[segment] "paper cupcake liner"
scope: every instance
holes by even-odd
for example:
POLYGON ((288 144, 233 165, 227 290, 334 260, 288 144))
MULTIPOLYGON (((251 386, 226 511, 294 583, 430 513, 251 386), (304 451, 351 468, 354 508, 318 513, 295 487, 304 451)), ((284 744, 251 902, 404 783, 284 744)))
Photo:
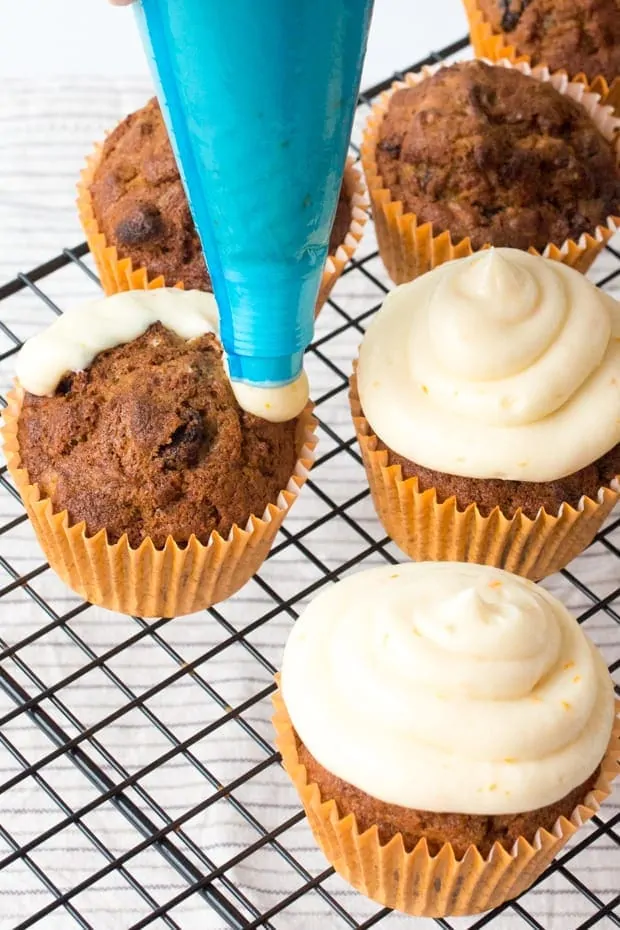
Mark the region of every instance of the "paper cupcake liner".
POLYGON ((299 458, 287 487, 280 492, 276 503, 269 503, 261 517, 250 515, 245 528, 234 524, 226 540, 214 530, 206 546, 193 535, 185 547, 181 547, 169 536, 163 549, 158 549, 148 537, 136 550, 130 546, 126 534, 115 544, 109 543, 105 529, 92 536, 87 536, 84 521, 71 526, 67 511, 55 512, 49 498, 42 498, 38 485, 30 483, 28 474, 21 461, 18 437, 18 420, 25 392, 18 384, 7 396, 7 407, 4 411, 2 433, 7 464, 49 565, 72 590, 89 602, 122 613, 151 617, 155 616, 174 617, 204 609, 228 598, 246 583, 260 568, 286 515, 298 496, 314 460, 316 422, 310 403, 299 419, 298 438, 299 458))
MULTIPOLYGON (((496 62, 506 58, 511 64, 524 62, 531 65, 531 56, 524 54, 519 54, 516 48, 505 34, 495 32, 476 0, 463 0, 469 26, 470 40, 476 57, 496 62)), ((563 70, 562 74, 566 75, 568 79, 585 85, 587 91, 598 94, 603 105, 612 107, 618 117, 620 115, 620 75, 610 83, 601 75, 590 79, 582 72, 571 74, 563 70)))
POLYGON ((506 517, 498 506, 487 516, 482 515, 475 502, 460 510, 454 496, 440 503, 435 489, 420 490, 415 476, 403 481, 401 465, 388 465, 388 451, 379 447, 379 440, 363 414, 358 393, 355 367, 351 378, 349 397, 354 424, 376 512, 387 534, 409 558, 415 561, 450 561, 473 562, 501 568, 536 581, 562 569, 591 543, 620 496, 612 487, 601 488, 596 501, 584 495, 577 509, 565 503, 561 505, 558 514, 549 514, 542 508, 533 520, 519 510, 511 517, 506 517))
MULTIPOLYGON (((91 190, 91 185, 102 154, 103 144, 97 144, 93 153, 88 157, 77 187, 77 204, 80 221, 96 265, 104 292, 107 296, 123 291, 165 286, 164 276, 150 276, 145 266, 134 268, 131 258, 119 258, 116 246, 109 245, 96 219, 91 190)), ((315 316, 320 311, 345 267, 354 254, 362 238, 368 217, 369 204, 365 186, 361 172, 350 156, 346 162, 343 179, 343 184, 351 205, 351 221, 343 242, 333 255, 328 256, 323 273, 316 305, 315 316)), ((185 285, 181 279, 173 285, 181 288, 185 285)))
MULTIPOLYGON (((454 242, 449 231, 434 233, 433 223, 421 223, 415 213, 405 213, 402 201, 393 201, 391 193, 385 186, 377 165, 376 150, 382 125, 392 94, 399 89, 415 85, 450 63, 443 63, 416 73, 407 73, 402 81, 393 82, 391 90, 384 92, 371 110, 365 127, 361 151, 361 158, 371 201, 380 255, 392 280, 397 284, 405 283, 447 261, 468 256, 475 252, 468 237, 454 242)), ((617 159, 620 164, 620 119, 615 118, 609 109, 600 105, 600 97, 582 83, 568 81, 566 74, 552 74, 544 67, 532 68, 525 62, 513 62, 504 58, 494 63, 499 67, 514 68, 542 82, 551 82, 558 92, 571 96, 584 107, 601 133, 609 140, 614 142, 617 159)), ((585 273, 605 245, 620 226, 620 217, 610 216, 590 234, 583 234, 578 241, 568 239, 559 247, 551 242, 542 253, 544 257, 561 262, 585 273)), ((534 248, 529 248, 530 253, 539 254, 534 248)))
POLYGON ((544 871, 574 833, 598 811, 603 800, 609 796, 613 779, 618 775, 620 761, 620 721, 616 715, 612 735, 595 785, 573 812, 570 818, 560 817, 551 832, 540 828, 531 842, 520 836, 510 852, 497 842, 485 858, 473 845, 459 861, 450 844, 446 843, 436 855, 431 855, 425 840, 421 840, 412 851, 407 852, 401 835, 397 833, 385 846, 380 843, 376 825, 360 834, 354 814, 340 816, 336 800, 323 798, 317 784, 308 782, 306 769, 299 761, 294 729, 279 689, 273 696, 275 711, 273 722, 276 733, 276 744, 282 756, 283 764, 299 795, 316 841, 335 870, 358 891, 380 904, 415 916, 438 917, 471 915, 494 908, 524 892, 544 871))

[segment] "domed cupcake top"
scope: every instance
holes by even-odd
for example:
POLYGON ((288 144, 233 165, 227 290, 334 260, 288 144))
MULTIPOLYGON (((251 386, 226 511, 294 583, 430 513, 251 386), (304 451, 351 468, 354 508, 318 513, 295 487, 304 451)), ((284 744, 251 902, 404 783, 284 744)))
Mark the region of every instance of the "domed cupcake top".
POLYGON ((415 809, 468 814, 519 813, 552 804, 586 780, 601 761, 610 737, 614 716, 613 688, 605 663, 572 616, 547 592, 527 580, 490 567, 456 563, 420 563, 387 567, 349 576, 316 598, 297 621, 285 649, 281 684, 283 697, 296 732, 313 757, 330 772, 379 800, 415 809))
MULTIPOLYGON (((65 374, 85 370, 101 352, 131 342, 157 322, 183 339, 190 340, 211 332, 219 333, 219 318, 214 296, 210 293, 172 288, 157 288, 149 290, 132 290, 97 300, 64 313, 50 326, 26 342, 18 355, 16 369, 18 378, 25 391, 38 396, 52 396, 65 374)), ((296 380, 283 386, 260 387, 231 380, 231 385, 239 406, 247 412, 273 422, 284 422, 298 416, 308 400, 309 389, 307 375, 303 371, 296 380)))
POLYGON ((568 266, 512 249, 494 249, 443 265, 390 293, 368 330, 360 350, 358 386, 363 412, 378 436, 393 450, 416 463, 435 470, 473 478, 499 478, 539 482, 552 481, 584 468, 620 442, 620 304, 568 266))
POLYGON ((171 288, 160 289, 128 291, 94 301, 66 312, 46 328, 25 343, 17 358, 16 372, 20 382, 26 391, 37 396, 52 396, 65 373, 83 370, 89 366, 97 355, 106 350, 132 341, 157 322, 187 341, 218 330, 218 312, 213 294, 201 292, 187 292, 171 288))

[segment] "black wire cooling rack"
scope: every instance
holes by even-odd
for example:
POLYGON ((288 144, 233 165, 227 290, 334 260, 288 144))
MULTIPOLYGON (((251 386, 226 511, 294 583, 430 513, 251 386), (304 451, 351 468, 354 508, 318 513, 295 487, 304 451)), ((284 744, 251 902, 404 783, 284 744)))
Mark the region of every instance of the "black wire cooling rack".
MULTIPOLYGON (((314 593, 355 568, 401 559, 374 517, 348 411, 347 380, 356 345, 389 286, 370 230, 319 319, 308 362, 320 421, 319 455, 311 477, 260 573, 235 598, 195 617, 151 622, 114 615, 79 601, 58 581, 43 560, 6 468, 0 470, 0 744, 0 928, 128 928, 157 927, 214 930, 345 928, 395 927, 410 920, 366 901, 341 882, 314 846, 303 815, 273 748, 269 719, 273 677, 287 633, 298 612, 314 593)), ((620 811, 610 803, 578 835, 529 893, 494 912, 476 918, 419 922, 419 926, 561 929, 620 926, 620 811)), ((548 584, 577 613, 618 674, 620 660, 620 519, 612 519, 588 551, 548 584)), ((22 339, 61 311, 55 299, 61 277, 72 275, 95 290, 98 284, 83 244, 0 287, 0 362, 5 386, 22 339)), ((620 284, 620 253, 609 247, 595 267, 599 285, 620 284)), ((392 77, 361 95, 355 139, 372 99, 390 85, 392 77)), ((463 51, 465 39, 414 65, 415 69, 463 51)))

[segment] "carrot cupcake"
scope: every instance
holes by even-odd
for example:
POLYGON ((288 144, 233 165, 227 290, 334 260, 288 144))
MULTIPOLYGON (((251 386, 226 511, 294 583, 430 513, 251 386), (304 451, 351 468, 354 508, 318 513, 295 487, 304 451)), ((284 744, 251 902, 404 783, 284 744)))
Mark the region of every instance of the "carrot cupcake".
POLYGON ((617 0, 464 0, 470 24, 472 42, 477 55, 495 60, 505 56, 513 60, 517 58, 529 61, 533 65, 545 65, 552 71, 562 70, 571 75, 581 75, 609 103, 617 106, 620 100, 620 4, 617 0))
POLYGON ((387 532, 411 558, 485 562, 537 579, 560 569, 588 545, 617 500, 620 469, 620 304, 570 267, 516 250, 494 249, 446 264, 389 294, 363 340, 351 389, 352 411, 376 508, 387 532))
MULTIPOLYGON (((87 170, 79 189, 80 214, 91 249, 99 266, 106 294, 125 289, 135 273, 141 281, 145 270, 148 282, 162 278, 168 287, 181 283, 188 289, 212 290, 211 281, 158 102, 154 97, 146 106, 125 118, 108 137, 87 170)), ((365 197, 357 170, 348 164, 341 190, 329 243, 329 259, 320 294, 321 305, 360 240, 366 218, 365 197)))
MULTIPOLYGON (((365 134, 362 158, 375 210, 380 252, 395 283, 401 283, 447 259, 461 256, 489 245, 544 252, 585 270, 610 232, 610 218, 620 214, 620 173, 616 142, 611 142, 616 123, 605 110, 590 113, 567 92, 562 93, 549 81, 537 79, 517 69, 473 61, 441 68, 431 75, 413 76, 373 109, 365 134)), ((574 91, 583 96, 582 86, 574 91)))
POLYGON ((579 826, 596 812, 618 770, 620 735, 612 682, 603 658, 563 606, 546 591, 524 579, 488 567, 450 563, 406 564, 352 574, 317 597, 297 620, 285 648, 274 722, 285 767, 299 792, 316 840, 335 869, 358 890, 384 905, 415 915, 438 916, 471 914, 497 906, 525 890, 537 878, 579 826))
POLYGON ((223 366, 214 296, 206 293, 161 289, 117 295, 67 313, 22 348, 17 367, 19 381, 5 416, 4 439, 9 467, 51 566, 78 593, 92 602, 125 612, 168 616, 197 610, 229 596, 257 570, 301 484, 310 461, 310 413, 288 422, 267 422, 240 409, 223 366))

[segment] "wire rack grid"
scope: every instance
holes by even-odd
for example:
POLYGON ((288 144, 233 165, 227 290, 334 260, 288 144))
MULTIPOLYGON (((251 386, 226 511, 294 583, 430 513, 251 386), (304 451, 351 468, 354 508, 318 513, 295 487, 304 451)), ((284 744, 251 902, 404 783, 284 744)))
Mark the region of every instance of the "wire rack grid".
MULTIPOLYGON (((5 467, 0 475, 0 929, 19 930, 34 926, 54 930, 158 927, 209 930, 298 930, 410 926, 410 919, 372 904, 343 883, 316 849, 294 793, 274 752, 270 722, 273 678, 287 634, 302 607, 317 591, 353 570, 403 559, 375 518, 347 408, 347 378, 359 340, 389 287, 370 229, 319 320, 307 362, 321 427, 318 458, 308 483, 260 572, 237 596, 200 615, 152 622, 112 614, 79 601, 52 573, 42 556, 5 467)), ((419 927, 561 930, 620 927, 620 810, 611 802, 583 829, 536 885, 518 900, 482 917, 418 922, 419 927)), ((83 244, 0 287, 0 379, 5 392, 21 341, 53 318, 67 293, 98 292, 98 282, 83 244)), ((611 519, 587 553, 545 584, 575 611, 604 653, 615 676, 620 667, 620 519, 611 519)), ((610 288, 620 283, 620 252, 610 247, 595 268, 597 284, 610 288)), ((392 78, 362 94, 356 121, 355 140, 373 98, 391 84, 392 78)), ((416 68, 464 51, 464 39, 412 67, 416 68)))

